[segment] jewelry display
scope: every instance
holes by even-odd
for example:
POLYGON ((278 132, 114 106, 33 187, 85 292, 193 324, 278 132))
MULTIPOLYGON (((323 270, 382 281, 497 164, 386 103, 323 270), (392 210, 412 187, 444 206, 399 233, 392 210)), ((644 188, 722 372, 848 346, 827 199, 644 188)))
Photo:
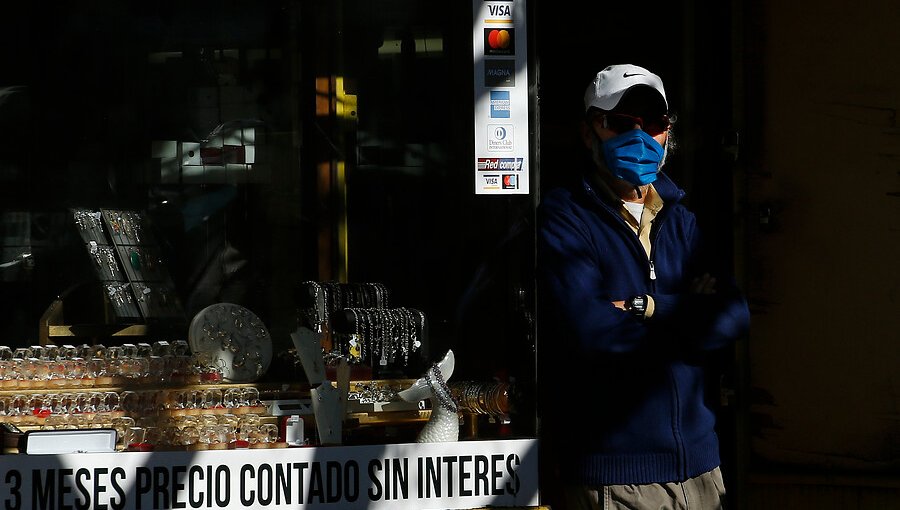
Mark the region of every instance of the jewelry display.
POLYGON ((326 380, 324 359, 322 354, 321 339, 322 333, 316 332, 305 326, 298 326, 298 328, 290 335, 295 348, 296 354, 310 384, 314 386, 320 384, 326 380))
POLYGON ((306 325, 319 332, 329 331, 334 312, 350 308, 385 308, 389 306, 390 297, 387 287, 380 283, 347 283, 306 281, 301 284, 298 293, 300 305, 300 314, 306 325))
POLYGON ((71 213, 75 224, 81 237, 85 243, 107 244, 106 234, 100 212, 83 209, 72 209, 71 213))
POLYGON ((175 318, 182 316, 182 308, 174 288, 167 282, 133 282, 132 287, 142 314, 146 319, 161 318, 175 318))
POLYGON ((421 352, 426 327, 424 312, 411 308, 401 307, 399 308, 346 308, 341 321, 335 321, 334 340, 334 349, 353 363, 367 363, 372 365, 385 366, 392 364, 408 367, 411 355, 421 352))
POLYGON ((119 210, 101 209, 101 215, 109 231, 115 245, 132 245, 155 244, 151 237, 147 228, 145 216, 141 212, 119 210))
POLYGON ((85 243, 97 279, 105 283, 109 307, 115 319, 126 322, 133 322, 142 318, 152 320, 183 318, 184 311, 160 254, 160 250, 154 241, 146 218, 143 212, 106 209, 95 211, 84 209, 72 209, 71 213, 74 224, 85 243))
POLYGON ((452 376, 455 366, 455 356, 452 350, 448 350, 445 356, 438 362, 431 365, 426 371, 424 375, 407 388, 399 392, 399 396, 406 402, 416 402, 429 401, 433 402, 431 406, 432 412, 429 420, 417 436, 416 442, 433 442, 456 441, 459 435, 459 421, 458 406, 446 381, 452 376))
POLYGON ((188 341, 193 352, 211 354, 214 360, 221 360, 224 364, 223 379, 227 382, 252 382, 262 376, 268 369, 272 359, 272 341, 266 326, 253 312, 242 306, 230 303, 217 303, 209 306, 197 313, 190 323, 188 341))
POLYGON ((488 415, 494 418, 504 419, 508 416, 510 409, 509 401, 510 397, 510 384, 502 382, 483 383, 467 381, 450 384, 451 392, 461 411, 477 414, 488 415))
POLYGON ((26 428, 47 430, 113 428, 117 431, 117 450, 133 450, 135 441, 144 443, 140 449, 229 448, 240 438, 251 444, 262 443, 259 447, 278 447, 279 433, 273 417, 264 414, 265 408, 246 408, 256 412, 244 412, 237 408, 214 407, 208 404, 203 392, 182 392, 177 403, 167 400, 176 397, 169 395, 163 399, 163 405, 158 408, 148 407, 137 402, 151 402, 156 399, 156 391, 134 392, 89 391, 85 392, 16 394, 0 397, 0 409, 4 410, 3 421, 26 428), (139 420, 130 414, 141 414, 139 420))
POLYGON ((0 421, 28 430, 59 430, 109 428, 117 430, 117 450, 188 449, 222 449, 235 447, 238 431, 248 438, 248 447, 287 447, 280 439, 276 418, 267 414, 267 406, 262 402, 259 388, 245 385, 226 388, 211 386, 181 386, 182 382, 173 377, 154 380, 154 384, 174 383, 179 386, 160 387, 143 390, 119 390, 115 386, 135 387, 127 382, 130 376, 138 382, 151 382, 147 368, 149 359, 166 357, 171 359, 192 358, 185 340, 131 343, 108 347, 100 345, 49 345, 15 348, 0 346, 0 377, 16 379, 16 385, 0 393, 0 421), (64 383, 59 384, 48 377, 49 367, 84 361, 79 355, 92 356, 97 365, 94 369, 77 371, 61 370, 57 375, 64 383), (14 363, 20 369, 11 371, 14 363), (48 367, 46 373, 38 367, 48 367))
POLYGON ((348 394, 348 400, 356 401, 362 404, 386 403, 399 401, 399 393, 402 389, 399 385, 379 384, 375 381, 367 381, 363 382, 351 382, 348 394))
POLYGON ((302 284, 299 291, 300 295, 301 309, 301 318, 305 319, 306 325, 320 333, 324 330, 327 324, 326 302, 323 287, 317 282, 308 281, 302 284))
POLYGON ((405 307, 390 308, 391 296, 386 286, 380 283, 345 283, 305 281, 300 284, 297 294, 299 303, 299 326, 317 333, 325 366, 334 366, 345 360, 352 365, 364 365, 384 371, 399 370, 408 367, 413 358, 421 355, 427 335, 425 315, 422 311, 405 307))
POLYGON ((342 426, 343 416, 341 412, 342 407, 339 396, 339 391, 328 380, 322 384, 316 387, 311 390, 312 407, 316 418, 316 423, 321 443, 325 445, 329 445, 340 444, 342 439, 342 426))
POLYGON ((118 258, 125 263, 125 270, 128 275, 130 281, 161 281, 166 279, 166 273, 163 266, 162 261, 155 247, 149 246, 143 246, 130 245, 117 247, 118 258))
POLYGON ((437 399, 440 406, 449 411, 456 412, 458 408, 450 389, 443 376, 440 368, 436 363, 431 365, 424 375, 426 383, 431 386, 433 394, 437 399))
MULTIPOLYGON (((80 388, 124 383, 128 381, 143 383, 189 383, 189 375, 211 370, 219 370, 212 361, 206 361, 202 354, 196 354, 177 347, 188 342, 183 340, 174 340, 175 349, 171 349, 167 341, 158 341, 153 344, 143 343, 106 347, 101 344, 93 345, 83 344, 77 347, 70 345, 57 346, 53 345, 41 346, 40 354, 31 348, 17 348, 14 355, 10 347, 0 346, 0 389, 55 389, 80 388), (164 346, 168 347, 167 354, 157 355, 164 346)), ((221 381, 221 371, 218 378, 196 378, 196 382, 210 383, 221 381)))
POLYGON ((88 252, 91 254, 94 267, 100 280, 107 281, 122 281, 124 278, 122 272, 119 267, 118 261, 114 247, 107 245, 99 244, 93 240, 88 243, 88 252))
MULTIPOLYGON (((263 321, 249 309, 230 303, 216 303, 201 310, 191 319, 185 340, 156 340, 148 337, 118 345, 42 345, 13 350, 0 348, 0 390, 0 415, 14 423, 49 429, 108 427, 116 430, 124 449, 166 448, 181 449, 257 448, 279 443, 278 418, 265 415, 274 390, 266 386, 264 395, 246 384, 259 380, 268 370, 273 356, 273 342, 263 321)), ((421 363, 427 350, 428 326, 424 311, 394 304, 388 288, 380 283, 302 282, 299 287, 298 328, 291 336, 310 385, 301 387, 301 399, 310 398, 320 444, 342 444, 344 427, 359 426, 352 420, 345 423, 349 402, 354 401, 353 413, 403 411, 416 420, 429 420, 417 439, 422 442, 457 440, 461 413, 507 416, 509 385, 473 382, 449 383, 456 362, 452 351, 431 366, 421 363), (412 366, 422 377, 407 388, 405 369, 412 366), (351 382, 350 364, 360 364, 355 375, 376 378, 367 382, 351 382)), ((71 214, 90 259, 96 278, 102 284, 108 306, 105 316, 120 321, 178 318, 183 312, 158 245, 154 243, 152 225, 142 211, 75 209, 71 214)), ((168 331, 162 328, 128 328, 132 331, 168 331)), ((280 394, 297 392, 282 387, 280 394)))
POLYGON ((135 387, 127 381, 160 384, 184 384, 174 376, 160 378, 148 370, 150 359, 194 359, 185 340, 130 343, 108 347, 101 345, 41 345, 14 348, 0 345, 0 380, 13 382, 0 393, 0 421, 29 429, 49 430, 103 428, 115 428, 119 439, 118 450, 132 449, 132 443, 145 443, 139 448, 227 448, 235 440, 238 427, 261 447, 277 447, 279 438, 274 416, 268 416, 258 388, 254 386, 223 388, 209 386, 165 387, 143 390, 118 390, 113 387, 119 385, 135 387), (88 356, 95 364, 89 368, 82 356, 88 356), (155 433, 160 429, 169 429, 166 435, 155 433), (82 369, 72 370, 77 363, 82 369))
POLYGON ((105 287, 109 302, 118 318, 137 319, 141 317, 135 298, 132 293, 130 284, 119 282, 107 282, 105 287))

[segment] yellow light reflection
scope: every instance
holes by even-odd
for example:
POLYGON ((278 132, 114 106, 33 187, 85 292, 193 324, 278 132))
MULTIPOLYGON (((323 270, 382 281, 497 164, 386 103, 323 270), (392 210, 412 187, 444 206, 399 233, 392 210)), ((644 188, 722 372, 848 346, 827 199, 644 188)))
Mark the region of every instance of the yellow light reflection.
POLYGON ((333 114, 339 119, 344 119, 355 120, 357 117, 356 113, 357 109, 357 96, 352 94, 346 94, 344 88, 344 78, 339 76, 334 77, 320 77, 316 78, 316 103, 315 107, 316 115, 320 117, 327 116, 333 114))

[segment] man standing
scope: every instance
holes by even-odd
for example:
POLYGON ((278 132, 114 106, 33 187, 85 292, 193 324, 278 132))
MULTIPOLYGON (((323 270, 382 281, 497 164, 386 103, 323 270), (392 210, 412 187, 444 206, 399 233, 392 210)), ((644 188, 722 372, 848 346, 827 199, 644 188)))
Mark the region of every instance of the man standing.
POLYGON ((552 508, 721 509, 724 492, 714 412, 707 404, 706 384, 711 356, 748 332, 750 310, 732 278, 729 261, 716 259, 704 245, 694 214, 678 201, 686 194, 660 170, 674 144, 663 81, 649 70, 633 65, 612 65, 599 72, 586 90, 583 140, 592 157, 578 185, 551 190, 543 197, 538 216, 539 366, 542 398, 541 425, 542 461, 553 468, 549 474, 563 490, 552 508), (562 391, 577 394, 575 407, 562 409, 557 404, 562 391))

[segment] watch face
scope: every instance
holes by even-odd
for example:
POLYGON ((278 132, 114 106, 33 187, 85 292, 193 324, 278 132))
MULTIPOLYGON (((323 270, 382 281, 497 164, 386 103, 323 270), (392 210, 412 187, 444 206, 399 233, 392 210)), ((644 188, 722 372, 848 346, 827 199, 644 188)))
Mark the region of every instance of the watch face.
POLYGON ((643 315, 646 310, 646 296, 636 296, 630 299, 630 308, 632 312, 639 315, 643 315))

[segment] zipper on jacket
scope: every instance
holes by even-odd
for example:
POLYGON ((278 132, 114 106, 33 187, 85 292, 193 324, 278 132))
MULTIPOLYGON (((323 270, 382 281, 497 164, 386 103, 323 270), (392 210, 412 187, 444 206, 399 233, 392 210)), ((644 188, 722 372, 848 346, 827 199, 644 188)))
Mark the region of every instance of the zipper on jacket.
POLYGON ((664 210, 662 214, 658 215, 654 221, 650 234, 650 243, 651 247, 649 257, 648 255, 650 285, 651 293, 655 292, 656 283, 657 277, 655 268, 654 257, 660 230, 661 230, 662 223, 668 215, 664 210))
MULTIPOLYGON (((651 229, 651 249, 648 255, 649 268, 650 290, 651 293, 655 292, 656 276, 655 266, 653 260, 654 249, 659 232, 660 221, 666 216, 661 215, 656 218, 651 229)), ((628 228, 631 228, 622 217, 617 212, 598 196, 592 186, 588 184, 585 188, 593 201, 608 212, 613 217, 617 219, 619 223, 628 228)), ((643 251, 643 246, 635 235, 634 240, 640 250, 643 251)))

